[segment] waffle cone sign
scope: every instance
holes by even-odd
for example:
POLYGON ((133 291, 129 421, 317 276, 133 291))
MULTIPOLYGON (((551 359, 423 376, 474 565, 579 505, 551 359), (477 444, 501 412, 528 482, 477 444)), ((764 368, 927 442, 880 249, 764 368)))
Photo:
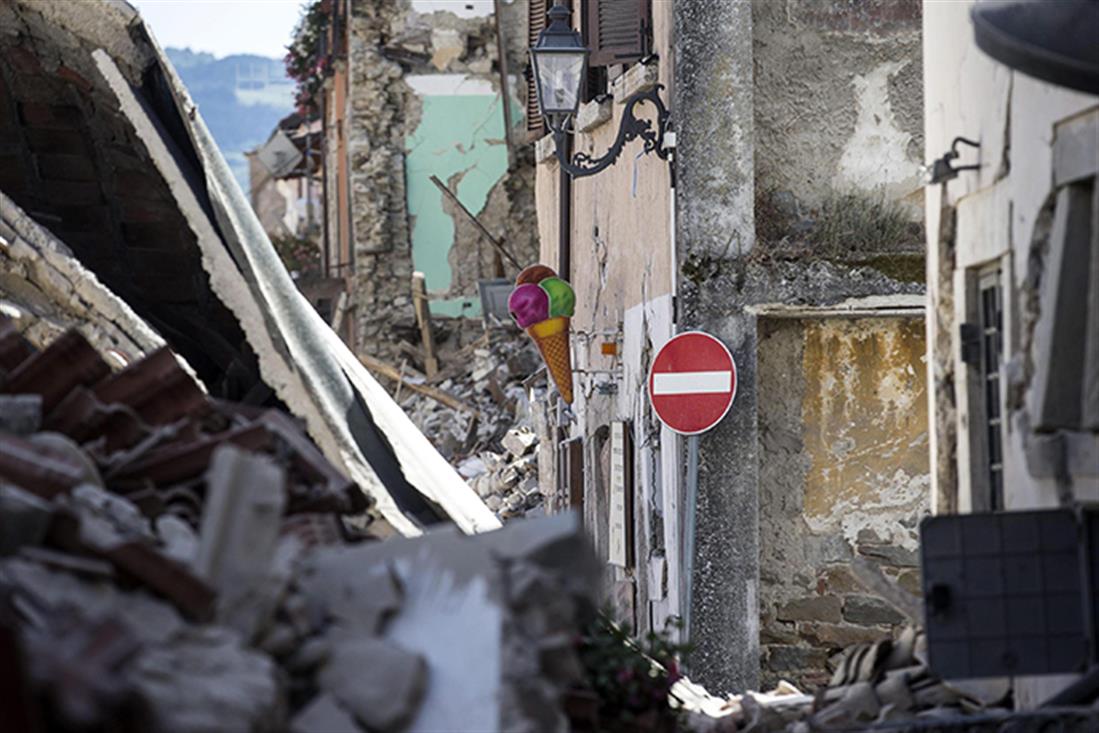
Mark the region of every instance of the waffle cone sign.
POLYGON ((573 401, 572 368, 569 344, 569 331, 570 317, 555 317, 531 325, 526 330, 538 347, 549 372, 563 400, 570 405, 573 401))
POLYGON ((562 399, 571 404, 573 400, 572 370, 569 337, 570 320, 574 313, 575 305, 575 295, 570 285, 559 278, 551 268, 540 264, 528 267, 520 273, 508 301, 509 311, 516 322, 535 342, 562 399))

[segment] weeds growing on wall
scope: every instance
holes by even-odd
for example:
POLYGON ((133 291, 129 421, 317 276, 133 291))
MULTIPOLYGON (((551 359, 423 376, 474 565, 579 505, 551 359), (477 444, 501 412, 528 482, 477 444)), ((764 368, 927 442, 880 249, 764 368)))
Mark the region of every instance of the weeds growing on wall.
POLYGON ((815 208, 805 208, 788 192, 759 188, 756 197, 756 251, 760 257, 804 260, 821 259, 857 266, 870 267, 898 281, 915 282, 924 280, 923 237, 922 225, 912 220, 911 214, 902 204, 885 196, 884 192, 852 191, 831 191, 815 208))

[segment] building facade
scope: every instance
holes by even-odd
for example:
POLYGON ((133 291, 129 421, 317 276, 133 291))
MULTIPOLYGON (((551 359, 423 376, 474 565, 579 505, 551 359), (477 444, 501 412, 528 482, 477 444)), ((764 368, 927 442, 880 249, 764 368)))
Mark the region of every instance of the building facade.
MULTIPOLYGON (((975 44, 970 2, 924 4, 925 125, 928 161, 942 156, 960 135, 980 146, 961 145, 957 165, 978 165, 926 190, 929 306, 928 333, 931 393, 934 505, 938 512, 969 512, 1067 507, 1099 499, 1099 225, 1099 98, 1027 76, 988 57, 975 44)), ((1016 705, 1032 707, 1066 684, 1066 678, 1048 677, 1015 681, 1016 705)))
MULTIPOLYGON (((902 587, 917 588, 916 527, 930 503, 923 293, 921 14, 919 2, 873 2, 841 10, 802 0, 715 3, 705 0, 572 3, 573 22, 593 54, 571 149, 598 158, 614 140, 630 95, 655 88, 670 110, 674 137, 670 163, 629 144, 615 165, 594 176, 563 181, 550 135, 537 140, 537 198, 541 259, 572 282, 578 298, 572 341, 576 397, 570 411, 547 409, 542 445, 543 490, 554 492, 556 506, 580 508, 609 569, 610 593, 620 615, 644 630, 689 614, 694 651, 687 671, 714 692, 750 689, 781 676, 811 683, 825 676, 827 656, 852 642, 885 637, 902 619, 856 580, 850 564, 860 556, 902 587), (700 439, 696 547, 689 565, 685 549, 686 440, 660 424, 650 408, 645 385, 654 354, 673 334, 691 330, 709 331, 729 346, 738 366, 737 396, 725 421, 700 439), (686 602, 687 567, 693 567, 693 603, 686 602)), ((532 21, 547 7, 531 0, 532 21)), ((638 105, 637 116, 652 116, 652 107, 638 105)))

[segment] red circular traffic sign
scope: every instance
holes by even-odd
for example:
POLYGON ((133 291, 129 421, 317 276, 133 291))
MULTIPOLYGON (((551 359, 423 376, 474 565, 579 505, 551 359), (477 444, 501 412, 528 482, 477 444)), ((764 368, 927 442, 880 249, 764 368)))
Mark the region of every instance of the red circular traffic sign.
POLYGON ((695 435, 713 428, 727 413, 735 396, 737 383, 736 366, 731 354, 724 344, 716 338, 704 332, 693 331, 680 334, 672 338, 659 350, 650 370, 648 387, 651 404, 662 422, 675 432, 686 435, 695 435))

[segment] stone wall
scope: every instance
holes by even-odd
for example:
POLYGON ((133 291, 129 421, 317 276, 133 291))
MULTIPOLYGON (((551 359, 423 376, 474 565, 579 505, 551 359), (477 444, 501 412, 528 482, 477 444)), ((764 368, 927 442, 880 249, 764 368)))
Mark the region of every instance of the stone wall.
POLYGON ((412 267, 405 199, 404 156, 405 129, 414 123, 418 112, 412 106, 414 98, 403 81, 402 65, 384 55, 383 48, 408 9, 402 0, 352 0, 348 31, 348 67, 349 83, 347 145, 350 162, 350 211, 354 263, 353 292, 359 342, 356 348, 380 355, 389 353, 382 345, 391 340, 390 331, 395 321, 413 319, 410 291, 412 267))
POLYGON ((929 508, 929 466, 924 322, 920 318, 761 320, 759 357, 761 666, 765 688, 780 677, 811 688, 828 682, 828 657, 852 643, 891 637, 903 617, 859 584, 849 565, 855 555, 878 562, 887 575, 911 592, 918 592, 917 525, 929 508))

